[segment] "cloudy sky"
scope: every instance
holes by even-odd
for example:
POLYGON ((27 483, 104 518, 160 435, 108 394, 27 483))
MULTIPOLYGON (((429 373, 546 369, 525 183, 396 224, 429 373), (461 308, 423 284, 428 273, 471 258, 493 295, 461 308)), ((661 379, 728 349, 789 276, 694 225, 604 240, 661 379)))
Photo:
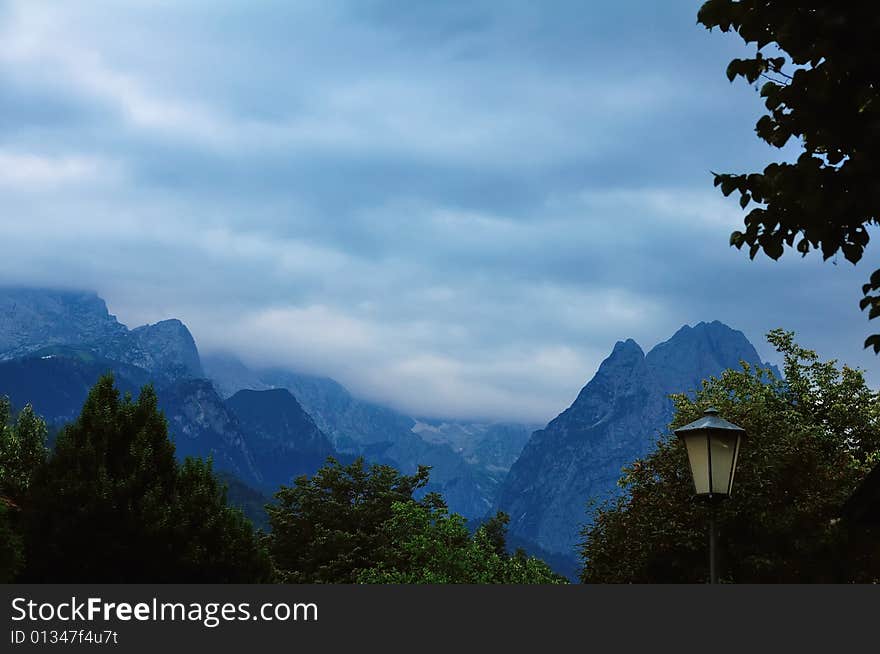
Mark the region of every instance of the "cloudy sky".
POLYGON ((860 348, 872 326, 858 310, 859 286, 875 266, 786 255, 783 261, 755 260, 727 246, 729 232, 741 225, 742 211, 713 188, 710 171, 752 171, 778 156, 752 134, 762 106, 754 88, 724 78, 727 61, 745 52, 735 38, 696 26, 697 1, 373 1, 10 1, 0 2, 0 283, 95 289, 129 326, 176 316, 187 322, 203 351, 230 350, 252 364, 279 363, 337 378, 357 394, 419 415, 546 421, 568 405, 618 339, 634 337, 646 350, 686 323, 719 319, 743 331, 769 359, 762 334, 778 325, 795 330, 804 344, 867 369, 873 384, 878 361, 860 348))

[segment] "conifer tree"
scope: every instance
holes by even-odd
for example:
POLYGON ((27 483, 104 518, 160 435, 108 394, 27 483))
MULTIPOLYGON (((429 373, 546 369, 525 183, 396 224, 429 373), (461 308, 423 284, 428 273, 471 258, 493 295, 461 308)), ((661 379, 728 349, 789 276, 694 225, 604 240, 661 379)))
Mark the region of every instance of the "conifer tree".
POLYGON ((27 581, 50 582, 257 582, 270 578, 270 562, 253 529, 240 512, 226 506, 224 488, 215 480, 209 463, 192 460, 177 464, 173 442, 169 441, 166 420, 158 409, 156 395, 151 386, 144 387, 136 401, 120 395, 110 374, 94 385, 77 420, 60 433, 54 453, 34 476, 24 517, 27 560, 24 576, 27 581))

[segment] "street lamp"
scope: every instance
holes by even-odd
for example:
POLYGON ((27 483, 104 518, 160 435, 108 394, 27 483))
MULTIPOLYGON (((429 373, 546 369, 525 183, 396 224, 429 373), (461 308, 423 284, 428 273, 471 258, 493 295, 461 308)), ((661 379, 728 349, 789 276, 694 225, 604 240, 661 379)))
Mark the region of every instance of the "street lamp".
POLYGON ((746 434, 745 430, 719 417, 718 411, 710 406, 704 413, 703 417, 674 431, 675 435, 683 441, 686 447, 691 471, 697 496, 705 497, 710 505, 709 538, 710 562, 710 583, 717 583, 715 547, 715 504, 717 500, 727 496, 731 493, 741 444, 746 434))

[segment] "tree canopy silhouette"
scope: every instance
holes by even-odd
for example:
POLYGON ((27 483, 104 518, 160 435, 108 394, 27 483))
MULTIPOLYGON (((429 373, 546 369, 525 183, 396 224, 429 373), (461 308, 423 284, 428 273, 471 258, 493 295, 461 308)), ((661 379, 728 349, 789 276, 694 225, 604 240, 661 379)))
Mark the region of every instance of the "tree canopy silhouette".
MULTIPOLYGON (((869 240, 868 228, 880 219, 880 65, 880 13, 874 3, 831 0, 707 0, 698 12, 698 21, 708 28, 736 32, 745 43, 757 46, 754 57, 731 60, 726 75, 732 81, 739 77, 759 86, 767 112, 756 123, 757 136, 779 149, 795 138, 804 149, 795 162, 772 162, 761 171, 745 174, 715 174, 714 182, 726 196, 737 191, 742 209, 753 205, 744 220, 745 230, 732 232, 730 244, 740 249, 747 245, 751 259, 760 251, 777 260, 788 246, 804 255, 817 248, 826 260, 840 252, 853 264, 861 260, 869 240)), ((877 269, 863 287, 862 309, 869 309, 870 320, 880 315, 880 273, 877 269)), ((864 345, 880 353, 880 334, 869 336, 864 345)))
POLYGON ((144 386, 137 400, 121 396, 109 374, 93 387, 76 422, 63 428, 50 457, 33 471, 23 511, 26 562, 22 580, 41 582, 123 583, 127 582, 234 583, 268 581, 271 577, 271 563, 249 521, 237 510, 226 506, 225 489, 213 474, 210 462, 189 458, 178 464, 163 414, 159 411, 153 387, 144 386))

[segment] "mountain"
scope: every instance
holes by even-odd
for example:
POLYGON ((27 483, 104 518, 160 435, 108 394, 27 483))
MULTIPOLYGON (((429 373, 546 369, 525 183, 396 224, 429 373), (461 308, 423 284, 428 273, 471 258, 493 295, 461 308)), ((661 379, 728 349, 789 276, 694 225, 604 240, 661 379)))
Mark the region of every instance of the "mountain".
POLYGON ((253 488, 269 492, 298 474, 314 472, 330 453, 365 457, 368 461, 391 464, 405 473, 414 473, 420 464, 433 466, 430 490, 442 491, 452 509, 470 517, 479 517, 492 507, 504 471, 496 466, 472 465, 447 442, 428 442, 413 431, 416 421, 387 408, 356 400, 336 381, 277 370, 253 372, 231 358, 211 360, 213 384, 207 381, 198 349, 187 327, 175 318, 130 330, 110 314, 104 301, 93 293, 45 289, 0 288, 0 393, 8 394, 17 406, 30 402, 56 427, 76 418, 91 386, 104 373, 113 371, 119 389, 136 395, 144 384, 153 382, 179 456, 212 456, 216 470, 228 471, 253 488), (283 393, 234 396, 241 390, 288 389, 283 393))
POLYGON ((127 331, 126 327, 117 322, 115 316, 110 315, 103 300, 93 293, 21 288, 0 288, 0 358, 18 358, 51 345, 100 344, 112 343, 125 338, 127 331))
POLYGON ((273 491, 282 485, 290 485, 293 479, 301 475, 312 475, 325 463, 328 456, 336 455, 333 446, 325 434, 321 432, 293 395, 286 389, 273 389, 264 391, 242 390, 226 400, 225 404, 234 413, 243 429, 247 432, 249 445, 257 467, 263 476, 263 486, 273 491))
POLYGON ((490 471, 506 473, 520 455, 531 434, 538 426, 533 426, 511 423, 488 423, 419 419, 412 430, 429 443, 447 444, 455 451, 460 453, 468 464, 480 466, 490 471))
POLYGON ((204 377, 198 352, 193 338, 186 326, 178 320, 168 320, 130 330, 108 312, 105 302, 94 293, 61 290, 0 287, 0 360, 20 358, 54 346, 73 346, 92 353, 100 358, 139 367, 149 372, 155 381, 172 382, 179 379, 204 377))
MULTIPOLYGON (((143 386, 153 381, 151 373, 139 367, 99 357, 90 351, 66 346, 53 346, 21 358, 0 361, 0 395, 8 396, 14 407, 22 407, 29 402, 54 430, 77 418, 91 388, 101 376, 109 372, 113 373, 116 386, 122 394, 129 393, 136 398, 143 386)), ((160 408, 166 415, 170 435, 180 459, 186 456, 213 457, 215 468, 231 472, 250 485, 259 487, 264 478, 256 466, 248 445, 248 439, 231 410, 227 408, 208 380, 186 379, 156 387, 160 408)))
POLYGON ((251 390, 266 390, 274 387, 262 381, 258 372, 249 368, 235 356, 224 353, 212 352, 201 356, 201 360, 205 376, 211 380, 221 397, 227 399, 240 390, 246 389, 251 390))
POLYGON ((225 485, 227 490, 226 496, 229 506, 240 509, 246 517, 250 519, 256 528, 268 531, 269 527, 268 515, 265 510, 266 505, 272 503, 272 499, 269 495, 248 486, 230 473, 223 471, 217 471, 216 475, 219 481, 225 485))
POLYGON ((414 430, 417 421, 387 408, 358 400, 334 380, 277 370, 253 372, 232 357, 210 359, 211 382, 206 380, 202 360, 189 330, 178 319, 166 320, 130 330, 110 314, 104 301, 93 293, 42 289, 0 288, 0 393, 8 394, 17 406, 30 402, 56 427, 76 418, 91 386, 104 373, 113 371, 119 389, 136 395, 144 384, 153 382, 179 456, 212 456, 216 470, 230 472, 250 487, 269 493, 298 474, 314 472, 330 453, 365 457, 368 461, 391 464, 405 473, 414 473, 420 464, 433 466, 429 489, 443 493, 452 509, 469 517, 482 517, 491 507, 512 455, 501 442, 482 439, 487 451, 464 453, 443 439, 424 440, 414 430), (266 395, 236 394, 245 389, 264 391, 266 395), (283 393, 267 391, 271 389, 286 389, 283 393))
POLYGON ((238 385, 252 389, 281 388, 289 390, 339 453, 364 457, 367 461, 392 465, 405 474, 413 474, 419 465, 431 465, 431 482, 426 490, 441 492, 452 510, 470 518, 481 518, 491 509, 506 471, 468 462, 463 454, 452 447, 449 442, 424 440, 417 431, 418 421, 391 409, 354 398, 342 385, 332 379, 301 374, 281 369, 251 370, 228 354, 212 354, 202 358, 206 372, 218 388, 228 391, 238 385))
POLYGON ((683 327, 668 340, 656 346, 646 355, 633 339, 619 341, 571 406, 541 430, 535 432, 512 467, 499 494, 498 507, 511 515, 510 532, 550 551, 574 557, 581 526, 588 521, 587 504, 591 501, 603 501, 619 492, 616 483, 624 466, 651 451, 673 417, 673 406, 668 394, 693 391, 699 387, 702 380, 730 368, 739 368, 741 360, 753 365, 763 365, 755 349, 742 333, 716 321, 683 327))
POLYGON ((132 344, 130 350, 123 349, 116 358, 121 361, 136 365, 149 371, 160 374, 167 379, 205 378, 196 344, 187 327, 179 319, 168 319, 149 325, 140 326, 128 333, 132 344))
POLYGON ((250 436, 242 427, 235 415, 219 396, 210 381, 203 379, 187 379, 157 390, 160 408, 165 414, 168 421, 169 433, 174 442, 178 457, 211 457, 216 469, 230 472, 243 482, 254 488, 261 488, 264 484, 264 476, 258 466, 250 447, 250 436))
POLYGON ((229 471, 251 486, 258 486, 263 481, 238 421, 204 376, 198 351, 192 335, 182 321, 171 319, 130 330, 107 311, 106 302, 93 293, 46 289, 0 288, 0 394, 7 395, 16 407, 28 403, 56 429, 78 416, 90 389, 102 375, 112 371, 118 390, 136 397, 145 384, 152 383, 156 388, 160 406, 168 418, 169 431, 179 456, 213 457, 216 469, 229 471))
POLYGON ((114 371, 117 386, 123 393, 128 392, 136 396, 142 386, 148 382, 148 373, 142 369, 98 357, 89 351, 61 346, 53 346, 21 358, 0 361, 0 395, 8 396, 14 407, 22 407, 28 403, 51 425, 58 426, 74 420, 79 414, 91 388, 100 377, 109 371, 114 371))
POLYGON ((330 437, 339 452, 361 456, 370 461, 392 465, 405 474, 414 474, 419 465, 431 465, 430 485, 425 490, 441 492, 451 510, 467 517, 481 517, 492 508, 503 475, 469 463, 447 443, 432 443, 423 439, 414 431, 417 421, 391 409, 356 399, 340 384, 331 379, 299 374, 277 369, 264 371, 260 378, 262 382, 290 390, 323 432, 330 437))

